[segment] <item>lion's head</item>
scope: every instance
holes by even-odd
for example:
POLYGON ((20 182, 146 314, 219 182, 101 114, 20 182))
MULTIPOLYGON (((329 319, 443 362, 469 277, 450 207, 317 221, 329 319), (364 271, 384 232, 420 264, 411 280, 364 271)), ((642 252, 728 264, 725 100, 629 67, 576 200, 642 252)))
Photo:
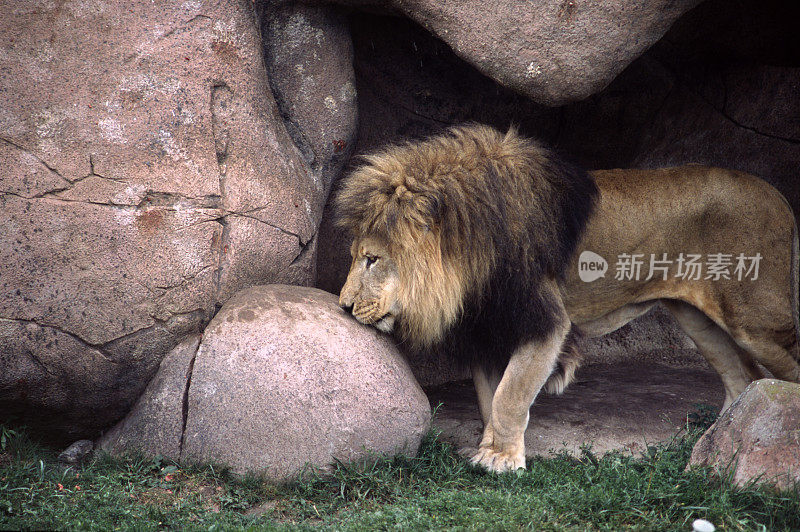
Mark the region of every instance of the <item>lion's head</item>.
POLYGON ((422 142, 390 147, 374 155, 341 182, 335 201, 338 223, 349 229, 354 239, 351 249, 353 262, 339 302, 361 322, 395 334, 414 349, 439 345, 455 327, 469 328, 474 321, 484 327, 475 333, 489 338, 496 327, 512 325, 524 332, 548 327, 546 305, 536 295, 541 278, 561 276, 591 208, 593 184, 584 173, 574 174, 545 148, 511 130, 505 134, 486 126, 459 127, 422 142))
MULTIPOLYGON (((351 247, 352 265, 340 297, 340 304, 362 322, 394 334, 414 348, 428 347, 439 342, 461 313, 467 286, 484 282, 492 261, 484 253, 473 253, 459 243, 466 239, 478 241, 487 233, 468 235, 473 216, 466 211, 470 203, 452 195, 456 189, 443 181, 465 179, 465 174, 475 173, 475 150, 452 148, 447 152, 459 155, 445 160, 439 156, 446 150, 430 141, 422 144, 391 147, 378 154, 365 157, 366 163, 345 178, 336 197, 337 223, 349 229, 354 239, 351 247)), ((486 134, 494 136, 499 134, 487 128, 486 134)))
POLYGON ((432 234, 419 236, 419 240, 407 239, 402 246, 380 234, 367 234, 355 238, 351 247, 352 263, 347 279, 340 293, 340 305, 362 323, 374 326, 385 333, 394 333, 402 340, 417 348, 433 345, 440 341, 447 328, 459 316, 463 299, 462 272, 444 261, 437 245, 432 243, 437 238, 432 234))

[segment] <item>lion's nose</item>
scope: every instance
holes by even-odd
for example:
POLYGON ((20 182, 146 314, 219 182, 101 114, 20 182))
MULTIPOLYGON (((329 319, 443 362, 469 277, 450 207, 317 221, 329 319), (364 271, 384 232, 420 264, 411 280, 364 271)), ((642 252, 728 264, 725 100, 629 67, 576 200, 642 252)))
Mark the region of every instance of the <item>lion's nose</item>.
POLYGON ((348 313, 352 313, 355 301, 355 295, 354 291, 350 287, 351 281, 349 277, 345 284, 340 291, 338 301, 340 307, 348 313))

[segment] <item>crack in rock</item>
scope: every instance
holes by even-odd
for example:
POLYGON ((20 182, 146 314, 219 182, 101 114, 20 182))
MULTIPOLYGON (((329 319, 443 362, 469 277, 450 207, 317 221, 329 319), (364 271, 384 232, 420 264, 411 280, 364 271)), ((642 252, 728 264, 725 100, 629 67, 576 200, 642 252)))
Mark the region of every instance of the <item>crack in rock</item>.
POLYGON ((29 155, 35 159, 45 167, 51 172, 66 182, 71 183, 71 181, 62 175, 56 168, 28 149, 3 136, 0 136, 0 140, 17 149, 29 155))
POLYGON ((165 312, 169 314, 169 318, 160 318, 156 316, 149 316, 153 323, 152 325, 145 326, 112 339, 101 344, 101 348, 108 350, 114 344, 119 344, 134 337, 136 335, 141 335, 156 328, 161 328, 170 334, 176 334, 173 329, 174 325, 170 322, 179 318, 195 315, 201 321, 205 311, 201 308, 198 308, 181 312, 171 312, 165 308, 165 312))
MULTIPOLYGON (((188 20, 182 21, 174 27, 157 37, 152 43, 153 45, 170 37, 178 32, 178 30, 185 31, 189 28, 187 27, 193 25, 199 20, 210 22, 214 19, 211 16, 203 14, 198 14, 188 20)), ((143 51, 137 51, 124 57, 123 64, 126 64, 134 60, 138 60, 142 59, 143 51)))
POLYGON ((304 242, 301 236, 295 233, 285 229, 275 224, 251 215, 245 213, 235 212, 231 212, 224 215, 222 218, 225 218, 237 216, 250 219, 264 224, 282 233, 297 239, 301 247, 305 246, 311 239, 311 238, 304 242))
POLYGON ((71 180, 71 184, 75 185, 87 179, 94 177, 110 181, 116 183, 125 183, 129 180, 125 178, 117 178, 105 176, 100 174, 96 173, 94 163, 94 155, 90 153, 89 158, 89 172, 87 175, 71 180))
MULTIPOLYGON (((92 343, 82 338, 75 333, 56 325, 45 323, 41 323, 34 319, 0 317, 0 321, 14 322, 33 325, 40 328, 48 328, 54 330, 70 337, 84 346, 89 350, 95 351, 107 361, 113 364, 125 364, 125 362, 116 360, 114 354, 110 351, 115 344, 121 343, 136 335, 140 335, 159 327, 170 333, 175 333, 171 330, 172 324, 169 322, 174 319, 194 315, 202 316, 206 312, 202 309, 193 309, 185 312, 169 312, 169 318, 163 320, 152 315, 153 324, 135 330, 101 343, 92 343)), ((35 359, 42 365, 46 368, 46 364, 40 360, 35 359)))
POLYGON ((760 136, 786 142, 792 144, 800 144, 800 139, 791 137, 786 137, 763 131, 754 126, 750 126, 741 122, 726 112, 728 88, 727 79, 723 77, 721 79, 724 89, 724 101, 722 106, 718 106, 709 98, 701 92, 692 88, 693 85, 687 82, 687 77, 667 61, 656 57, 654 60, 669 73, 676 82, 678 82, 685 91, 697 98, 716 112, 723 118, 737 127, 751 132, 760 136))
POLYGON ((182 408, 181 412, 182 418, 181 423, 181 433, 179 442, 178 457, 179 461, 183 459, 183 451, 185 443, 186 430, 189 411, 189 394, 196 358, 200 348, 200 344, 199 343, 187 367, 186 381, 182 398, 182 408))
MULTIPOLYGON (((223 81, 216 81, 211 85, 210 105, 212 132, 216 157, 219 173, 219 207, 224 210, 226 196, 227 174, 227 161, 231 142, 229 125, 226 119, 226 109, 230 109, 233 93, 229 86, 223 81)), ((222 287, 223 270, 225 266, 228 243, 230 236, 230 227, 226 218, 227 214, 216 219, 222 225, 222 234, 218 241, 218 262, 215 274, 215 292, 214 297, 215 305, 220 305, 219 300, 222 287)))
POLYGON ((0 196, 7 195, 26 200, 42 200, 65 203, 75 203, 99 206, 131 211, 158 208, 174 211, 182 211, 188 208, 216 210, 221 210, 220 203, 220 195, 211 195, 196 197, 188 196, 177 193, 161 192, 147 192, 144 198, 135 205, 122 203, 94 201, 82 199, 74 199, 57 196, 59 193, 69 190, 69 187, 49 191, 33 196, 26 196, 10 191, 0 191, 0 196))
POLYGON ((183 209, 187 206, 202 209, 214 209, 221 210, 221 199, 220 195, 210 195, 198 197, 187 196, 177 193, 149 191, 136 207, 140 209, 144 208, 159 207, 172 207, 179 203, 183 209))
POLYGON ((38 355, 35 349, 30 349, 32 350, 27 350, 27 355, 35 362, 37 366, 41 367, 44 372, 48 375, 57 379, 63 376, 58 375, 53 371, 50 368, 38 355))
POLYGON ((104 350, 104 346, 108 343, 98 344, 94 344, 82 338, 78 335, 56 325, 40 323, 36 320, 19 318, 0 317, 0 321, 19 322, 17 323, 31 324, 38 327, 52 329, 68 336, 85 346, 87 349, 94 350, 110 363, 119 364, 119 362, 115 361, 111 355, 104 350))
POLYGON ((298 238, 300 245, 301 249, 297 255, 292 261, 287 268, 290 268, 300 263, 312 253, 314 247, 314 243, 317 235, 315 232, 307 242, 303 243, 301 239, 298 238))

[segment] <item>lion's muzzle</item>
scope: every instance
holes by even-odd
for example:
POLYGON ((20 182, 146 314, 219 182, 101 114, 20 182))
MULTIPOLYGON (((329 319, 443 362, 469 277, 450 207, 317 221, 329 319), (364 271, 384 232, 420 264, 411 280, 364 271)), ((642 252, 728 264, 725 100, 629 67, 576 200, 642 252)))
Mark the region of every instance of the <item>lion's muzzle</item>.
POLYGON ((380 302, 376 298, 371 300, 362 300, 355 303, 352 308, 352 314, 359 322, 370 325, 374 324, 383 317, 383 313, 380 308, 380 302))

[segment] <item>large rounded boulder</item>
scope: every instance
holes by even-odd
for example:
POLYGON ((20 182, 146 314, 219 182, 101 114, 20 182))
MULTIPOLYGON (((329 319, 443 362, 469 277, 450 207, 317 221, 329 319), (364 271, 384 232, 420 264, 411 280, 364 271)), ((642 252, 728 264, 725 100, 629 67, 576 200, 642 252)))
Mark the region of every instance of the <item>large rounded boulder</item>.
POLYGON ((490 3, 473 1, 444 2, 437 0, 336 0, 341 4, 361 5, 406 15, 447 44, 456 54, 486 75, 539 103, 554 106, 584 99, 603 89, 635 59, 661 38, 680 15, 699 4, 701 0, 608 0, 600 2, 585 2, 574 0, 544 0, 533 2, 502 0, 490 3))
POLYGON ((225 463, 237 472, 257 471, 277 480, 293 477, 308 464, 324 468, 335 459, 348 462, 378 454, 415 453, 429 425, 431 413, 428 399, 415 380, 408 365, 389 337, 358 323, 339 308, 335 296, 317 289, 282 285, 252 287, 235 294, 210 323, 199 343, 189 338, 164 359, 161 369, 129 416, 103 438, 99 446, 112 452, 134 449, 184 459, 225 463))

